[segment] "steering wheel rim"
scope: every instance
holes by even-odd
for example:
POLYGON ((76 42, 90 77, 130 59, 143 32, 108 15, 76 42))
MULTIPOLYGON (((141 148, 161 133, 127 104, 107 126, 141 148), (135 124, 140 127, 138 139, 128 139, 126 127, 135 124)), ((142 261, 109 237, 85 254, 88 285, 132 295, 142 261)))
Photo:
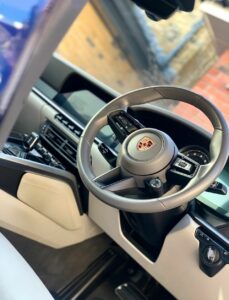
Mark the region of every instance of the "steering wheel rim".
POLYGON ((152 213, 165 211, 182 205, 190 201, 207 189, 210 185, 219 175, 223 169, 227 161, 229 144, 229 135, 227 123, 222 114, 212 103, 202 96, 187 89, 181 88, 174 86, 153 86, 132 91, 116 98, 109 103, 96 114, 90 121, 85 128, 79 141, 77 159, 79 173, 83 182, 91 193, 99 199, 109 205, 117 208, 121 210, 138 213, 152 213), (163 99, 176 100, 190 104, 201 110, 207 117, 213 125, 214 131, 210 144, 210 162, 206 165, 201 166, 196 175, 183 189, 173 194, 151 199, 137 199, 124 197, 102 188, 99 184, 96 183, 96 178, 92 170, 90 155, 92 144, 97 133, 103 126, 107 125, 107 117, 110 113, 120 109, 125 110, 130 106, 152 102, 163 99))

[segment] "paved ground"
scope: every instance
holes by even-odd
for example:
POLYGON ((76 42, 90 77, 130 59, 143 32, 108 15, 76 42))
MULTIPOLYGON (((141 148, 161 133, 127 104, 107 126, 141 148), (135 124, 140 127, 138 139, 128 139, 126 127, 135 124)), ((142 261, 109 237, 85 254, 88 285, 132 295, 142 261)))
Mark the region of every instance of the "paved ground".
MULTIPOLYGON (((229 124, 229 48, 218 60, 214 66, 199 80, 193 88, 194 91, 206 97, 212 101, 220 110, 223 113, 229 124)), ((197 109, 191 106, 181 102, 172 110, 181 116, 186 118, 212 132, 212 127, 210 123, 202 113, 197 109)))

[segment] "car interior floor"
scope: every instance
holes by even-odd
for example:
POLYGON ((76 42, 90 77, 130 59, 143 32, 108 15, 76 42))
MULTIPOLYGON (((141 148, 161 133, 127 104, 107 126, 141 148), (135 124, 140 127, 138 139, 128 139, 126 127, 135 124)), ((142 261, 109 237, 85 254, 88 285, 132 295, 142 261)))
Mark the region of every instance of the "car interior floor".
POLYGON ((93 300, 111 300, 115 299, 130 300, 153 299, 170 300, 175 299, 146 272, 135 262, 117 245, 105 234, 101 234, 76 245, 70 246, 60 249, 54 249, 4 229, 0 229, 3 234, 14 246, 30 265, 34 270, 52 294, 56 300, 78 299, 93 300))

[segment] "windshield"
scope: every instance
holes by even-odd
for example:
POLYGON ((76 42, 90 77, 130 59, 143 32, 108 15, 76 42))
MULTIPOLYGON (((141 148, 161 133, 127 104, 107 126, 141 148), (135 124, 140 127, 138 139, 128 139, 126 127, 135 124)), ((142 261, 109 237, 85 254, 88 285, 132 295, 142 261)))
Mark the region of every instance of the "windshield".
MULTIPOLYGON (((205 3, 196 2, 196 7, 192 13, 178 12, 169 19, 156 22, 149 19, 142 10, 127 0, 121 1, 106 1, 94 0, 87 4, 80 15, 75 21, 59 45, 56 51, 67 60, 79 67, 120 93, 124 93, 131 90, 151 85, 172 84, 190 88, 197 92, 202 94, 213 101, 224 113, 229 120, 229 107, 227 103, 229 99, 228 85, 229 81, 228 69, 229 55, 229 44, 226 40, 220 50, 215 40, 219 38, 216 33, 212 37, 211 13, 205 3)), ((188 104, 165 100, 159 102, 159 106, 171 110, 210 131, 212 128, 210 123, 202 113, 188 104)), ((217 9, 222 9, 220 5, 216 4, 217 9)))

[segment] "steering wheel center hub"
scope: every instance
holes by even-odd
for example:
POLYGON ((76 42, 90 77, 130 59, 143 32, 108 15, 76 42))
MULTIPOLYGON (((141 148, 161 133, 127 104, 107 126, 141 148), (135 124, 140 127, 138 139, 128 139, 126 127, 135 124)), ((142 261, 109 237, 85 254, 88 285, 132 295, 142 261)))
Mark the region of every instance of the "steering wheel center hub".
POLYGON ((123 142, 120 154, 120 164, 124 171, 132 174, 144 176, 155 174, 161 171, 167 167, 177 152, 177 148, 175 144, 169 136, 163 132, 155 129, 148 128, 144 128, 134 132, 126 138, 127 139, 123 142))
POLYGON ((145 132, 139 133, 134 136, 128 141, 127 148, 127 154, 133 159, 139 161, 148 161, 157 156, 163 148, 163 140, 159 134, 155 133, 148 131, 150 132, 145 132))

